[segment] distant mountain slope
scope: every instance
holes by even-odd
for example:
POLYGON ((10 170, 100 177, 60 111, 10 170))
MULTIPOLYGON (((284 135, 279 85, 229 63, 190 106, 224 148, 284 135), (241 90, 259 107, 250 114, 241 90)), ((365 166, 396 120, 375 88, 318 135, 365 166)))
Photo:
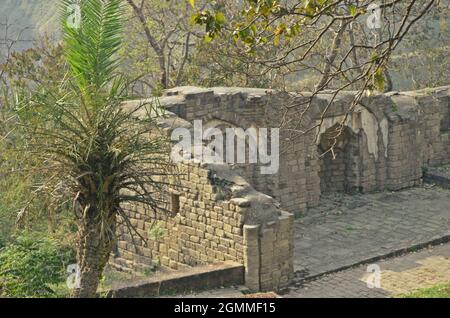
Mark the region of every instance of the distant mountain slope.
MULTIPOLYGON (((57 30, 58 11, 57 4, 58 2, 54 0, 0 0, 0 23, 5 24, 6 20, 11 25, 14 32, 13 36, 25 28, 29 28, 22 37, 26 39, 33 39, 36 34, 44 34, 42 33, 54 34, 57 30)), ((4 24, 0 31, 0 35, 3 34, 4 24)))

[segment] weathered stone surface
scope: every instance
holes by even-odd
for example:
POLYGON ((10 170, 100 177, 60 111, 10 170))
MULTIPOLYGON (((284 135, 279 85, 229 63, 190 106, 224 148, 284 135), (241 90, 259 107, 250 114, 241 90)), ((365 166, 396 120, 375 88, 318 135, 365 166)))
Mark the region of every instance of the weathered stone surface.
POLYGON ((244 269, 241 264, 232 262, 226 262, 222 264, 200 266, 193 269, 187 269, 182 272, 171 272, 160 274, 155 277, 140 280, 135 282, 127 283, 123 283, 112 286, 108 292, 108 297, 119 298, 146 298, 172 294, 177 293, 185 293, 235 285, 240 285, 244 283, 244 269))
POLYGON ((144 242, 140 240, 134 240, 120 227, 119 232, 118 250, 112 263, 122 269, 144 270, 153 266, 155 262, 172 269, 183 269, 187 266, 195 266, 226 261, 236 261, 247 265, 245 278, 248 286, 255 290, 264 289, 277 289, 287 282, 293 275, 293 267, 289 272, 281 270, 291 247, 294 233, 293 228, 288 225, 294 215, 281 211, 273 199, 256 191, 242 179, 236 178, 231 171, 224 173, 225 167, 189 165, 191 164, 180 165, 180 169, 189 175, 189 182, 196 185, 179 190, 180 210, 176 215, 168 215, 162 212, 153 216, 146 215, 144 206, 135 206, 137 212, 129 215, 132 224, 136 225, 138 229, 145 228, 140 234, 146 239, 149 247, 143 248, 144 242), (206 195, 217 188, 215 182, 222 180, 240 180, 232 185, 230 200, 214 199, 206 195), (262 241, 264 250, 286 249, 279 254, 282 258, 270 257, 260 271, 260 241, 262 241), (202 181, 200 176, 216 175, 215 181, 208 179, 202 181), (160 233, 158 237, 154 237, 154 232, 160 233), (266 207, 265 211, 260 210, 262 205, 266 207), (210 186, 201 187, 203 182, 210 186), (149 223, 149 217, 155 221, 149 223))
POLYGON ((377 257, 381 257, 416 246, 421 246, 434 241, 450 237, 450 194, 448 190, 428 186, 404 190, 397 192, 384 192, 360 195, 331 194, 323 198, 322 204, 318 207, 310 209, 306 214, 295 222, 296 232, 295 245, 295 269, 298 274, 304 277, 309 277, 335 270, 377 257))
POLYGON ((390 298, 399 294, 410 293, 422 288, 428 288, 440 284, 444 284, 448 283, 450 274, 449 268, 450 264, 450 244, 432 247, 416 252, 385 260, 374 262, 381 271, 380 275, 379 286, 376 286, 368 271, 368 264, 330 274, 316 279, 307 281, 295 280, 291 287, 285 290, 282 297, 291 298, 390 298), (371 284, 369 289, 368 282, 371 284))
MULTIPOLYGON (((145 244, 139 238, 133 240, 124 228, 118 228, 117 258, 112 261, 124 269, 149 267, 151 262, 158 262, 167 267, 180 268, 231 260, 259 268, 246 271, 247 282, 255 289, 276 289, 286 284, 293 275, 294 227, 292 214, 300 215, 308 209, 316 207, 321 198, 332 192, 346 192, 355 193, 402 189, 422 184, 422 167, 450 164, 450 126, 449 87, 413 92, 376 94, 372 97, 364 97, 351 115, 346 113, 355 93, 343 91, 337 95, 325 117, 320 118, 331 100, 331 94, 322 94, 315 97, 310 108, 304 109, 303 103, 309 95, 292 95, 261 89, 180 87, 168 90, 160 102, 169 112, 160 124, 165 133, 169 134, 173 128, 182 127, 192 130, 193 119, 202 120, 206 127, 272 128, 281 126, 284 117, 291 117, 305 110, 305 114, 300 126, 297 121, 284 125, 280 132, 280 164, 276 174, 261 174, 261 164, 212 165, 193 160, 179 166, 181 174, 173 191, 179 195, 179 211, 173 215, 149 211, 143 206, 131 207, 129 215, 132 224, 145 239, 151 241, 147 249, 138 249, 145 244), (339 138, 336 153, 326 152, 324 148, 330 141, 330 136, 338 123, 344 123, 344 133, 339 138), (286 105, 300 105, 291 108, 287 114, 279 110, 286 105), (246 232, 246 226, 256 226, 257 234, 246 232), (309 133, 292 136, 292 130, 303 130, 309 133), (155 223, 162 231, 151 231, 155 223), (310 129, 320 123, 318 129, 310 129)), ((307 249, 308 241, 299 239, 296 244, 307 249)), ((331 251, 333 255, 345 252, 338 249, 331 251)), ((320 270, 320 263, 312 271, 320 270)))

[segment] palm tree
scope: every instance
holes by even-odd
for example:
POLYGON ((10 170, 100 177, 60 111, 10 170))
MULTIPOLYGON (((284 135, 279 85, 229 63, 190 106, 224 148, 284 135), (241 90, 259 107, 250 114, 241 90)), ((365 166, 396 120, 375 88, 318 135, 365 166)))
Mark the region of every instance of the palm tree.
MULTIPOLYGON (((123 14, 122 0, 85 0, 81 2, 81 24, 79 28, 74 28, 66 22, 68 17, 67 8, 73 1, 62 0, 63 18, 63 42, 66 58, 70 71, 56 90, 38 86, 33 92, 28 91, 18 93, 17 115, 28 138, 26 150, 30 156, 37 157, 45 179, 36 189, 36 198, 41 193, 51 194, 60 203, 72 202, 78 227, 77 236, 77 260, 80 271, 80 285, 72 292, 72 297, 95 297, 102 272, 108 261, 115 239, 118 220, 126 224, 133 234, 139 235, 128 220, 126 207, 135 203, 148 205, 155 211, 161 211, 167 184, 163 181, 171 172, 171 166, 166 160, 170 143, 158 132, 156 121, 158 110, 154 105, 143 103, 131 108, 124 107, 123 101, 127 98, 128 82, 118 72, 119 60, 116 53, 121 49, 122 42, 123 14)), ((26 217, 25 208, 19 216, 26 217)))

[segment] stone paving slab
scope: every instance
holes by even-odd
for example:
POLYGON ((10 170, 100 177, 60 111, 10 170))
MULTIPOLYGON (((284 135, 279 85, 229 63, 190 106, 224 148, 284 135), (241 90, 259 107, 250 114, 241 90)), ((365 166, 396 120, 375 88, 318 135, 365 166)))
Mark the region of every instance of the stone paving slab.
POLYGON ((436 243, 450 240, 450 191, 436 187, 426 185, 422 187, 413 188, 397 192, 384 192, 358 195, 332 194, 323 197, 321 205, 317 208, 309 209, 306 214, 296 221, 295 254, 294 266, 298 278, 309 278, 349 267, 367 261, 389 256, 415 248, 422 247, 432 242, 436 243))
POLYGON ((426 170, 426 171, 434 174, 439 175, 448 179, 450 179, 450 164, 448 165, 444 165, 437 167, 428 167, 426 170))
POLYGON ((233 286, 235 287, 219 288, 215 289, 196 292, 184 294, 180 294, 175 296, 162 296, 158 298, 169 298, 167 297, 174 298, 172 297, 179 298, 239 298, 244 297, 244 291, 247 289, 243 286, 233 286))
MULTIPOLYGON (((391 258, 380 260, 374 264, 367 264, 326 275, 308 281, 300 280, 294 281, 291 286, 282 291, 278 296, 284 298, 382 298, 393 297, 400 294, 412 292, 420 288, 425 288, 450 281, 450 243, 433 246, 418 251, 391 258), (380 270, 379 286, 373 286, 375 282, 373 274, 368 272, 368 265, 376 265, 380 270), (374 288, 369 288, 367 282, 371 283, 374 288)), ((178 298, 232 298, 255 297, 254 295, 246 295, 247 291, 244 286, 223 288, 176 296, 178 298)), ((264 293, 261 297, 265 297, 264 293)))
POLYGON ((289 298, 381 298, 392 297, 400 294, 412 292, 421 288, 427 288, 438 284, 450 282, 450 244, 444 244, 390 259, 382 260, 374 264, 369 265, 376 265, 381 270, 379 283, 376 287, 373 273, 368 273, 368 265, 364 265, 320 277, 314 280, 308 281, 297 281, 283 293, 282 297, 289 298))
POLYGON ((435 167, 431 167, 427 168, 424 172, 424 181, 436 184, 443 188, 450 189, 450 165, 443 165, 445 166, 435 167))

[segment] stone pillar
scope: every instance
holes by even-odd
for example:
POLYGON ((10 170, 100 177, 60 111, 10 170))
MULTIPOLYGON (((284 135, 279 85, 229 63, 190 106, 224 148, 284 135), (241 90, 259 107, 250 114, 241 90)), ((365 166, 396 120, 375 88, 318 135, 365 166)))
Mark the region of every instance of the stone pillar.
POLYGON ((261 286, 260 285, 260 268, 261 264, 260 253, 260 243, 259 239, 260 225, 244 225, 243 231, 244 241, 244 255, 245 277, 245 284, 250 290, 255 291, 259 291, 261 286))
POLYGON ((294 273, 293 259, 294 249, 294 215, 283 211, 277 220, 260 225, 244 225, 244 255, 245 277, 245 283, 248 288, 253 291, 275 291, 287 285, 293 277, 294 273))
POLYGON ((260 289, 264 291, 275 290, 277 286, 276 287, 277 278, 273 275, 278 276, 279 272, 276 263, 277 261, 274 256, 274 249, 278 248, 277 246, 273 246, 276 244, 276 224, 274 221, 267 225, 269 226, 261 231, 260 247, 261 255, 260 285, 260 289))

